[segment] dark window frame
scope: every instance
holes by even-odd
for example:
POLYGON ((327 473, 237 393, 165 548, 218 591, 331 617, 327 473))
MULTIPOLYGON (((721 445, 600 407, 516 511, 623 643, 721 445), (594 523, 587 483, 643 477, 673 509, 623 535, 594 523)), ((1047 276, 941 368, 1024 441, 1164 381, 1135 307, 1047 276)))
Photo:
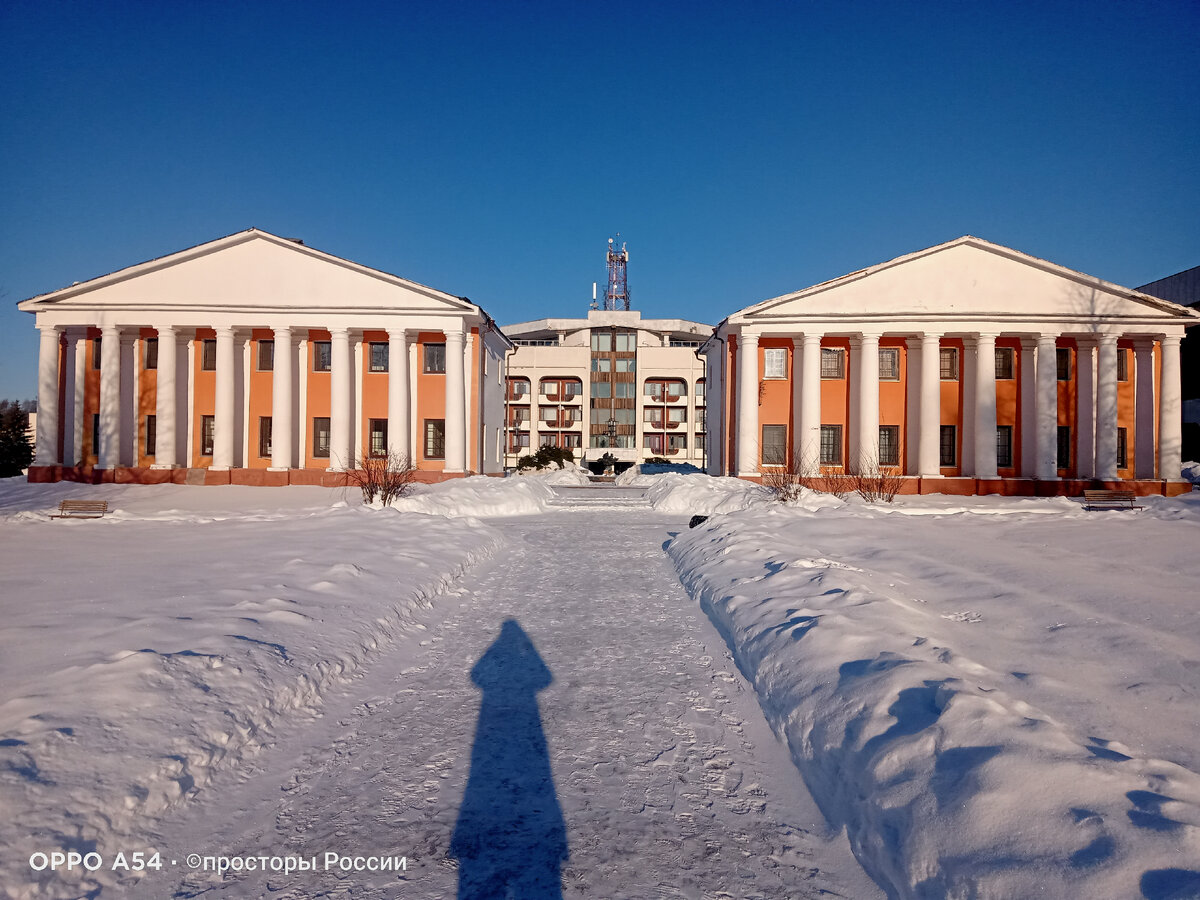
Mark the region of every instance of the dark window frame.
POLYGON ((1126 428, 1118 426, 1117 431, 1117 469, 1125 469, 1129 468, 1128 461, 1128 432, 1126 428))
POLYGON ((216 339, 201 339, 201 371, 216 371, 217 365, 217 343, 216 339))
POLYGON ((1013 468, 1013 425, 996 425, 996 460, 997 468, 1013 468))
POLYGON ((331 458, 331 417, 313 416, 312 421, 312 433, 313 441, 311 454, 313 458, 326 459, 331 458))
POLYGON ((1063 470, 1071 469, 1071 426, 1067 425, 1058 425, 1056 435, 1056 468, 1063 470))
POLYGON ((388 420, 384 418, 369 418, 368 423, 368 457, 373 458, 386 458, 388 454, 388 420))
POLYGON ((1072 380, 1073 371, 1070 348, 1060 347, 1056 347, 1056 380, 1060 382, 1068 382, 1072 380))
POLYGON ((879 425, 879 465, 884 466, 900 466, 900 430, 898 425, 879 425), (884 433, 890 435, 886 442, 888 451, 886 458, 884 453, 885 447, 884 433))
POLYGON ((156 456, 157 433, 156 420, 156 414, 149 414, 145 416, 144 433, 144 456, 156 456))
POLYGON ((259 416, 258 421, 258 457, 267 459, 271 458, 272 452, 273 426, 273 420, 271 416, 259 416))
POLYGON ((957 425, 941 425, 939 433, 939 467, 952 468, 957 467, 958 463, 957 432, 957 425))
POLYGON ((843 426, 839 424, 821 425, 820 440, 820 466, 843 466, 843 426), (827 453, 826 450, 835 450, 837 453, 827 453))
POLYGON ((959 363, 960 355, 957 347, 939 347, 939 375, 941 381, 958 381, 960 377, 960 367, 959 363), (946 374, 949 369, 950 374, 946 374), (949 366, 946 365, 949 360, 949 366))
POLYGON ((387 373, 389 369, 389 346, 388 342, 370 341, 368 345, 368 353, 367 368, 369 373, 387 373))
POLYGON ((313 340, 312 345, 312 371, 315 373, 329 373, 332 369, 332 341, 313 340))
POLYGON ((879 361, 878 368, 880 381, 899 381, 901 376, 901 370, 900 347, 880 347, 879 352, 879 361), (885 358, 894 359, 894 367, 889 363, 885 370, 885 358))
POLYGON ((203 457, 211 457, 214 455, 215 443, 215 415, 201 415, 200 442, 200 450, 199 455, 203 457))
POLYGON ((1016 375, 1015 350, 1010 347, 995 347, 995 380, 1014 380, 1016 375))
POLYGON ((822 347, 820 356, 821 366, 821 380, 843 380, 846 376, 846 349, 839 347, 822 347), (837 359, 836 366, 831 364, 827 366, 827 362, 837 359))
POLYGON ((446 343, 431 342, 423 344, 423 374, 446 374, 446 343))
POLYGON ((157 370, 158 366, 158 337, 144 338, 143 368, 146 370, 157 370))
POLYGON ((762 424, 761 429, 761 465, 766 466, 783 467, 787 465, 787 426, 778 424, 762 424), (767 437, 770 432, 771 438, 767 437))
POLYGON ((260 372, 269 372, 274 370, 274 357, 275 343, 274 339, 265 339, 257 341, 256 370, 260 372))
POLYGON ((428 460, 446 460, 445 445, 445 419, 423 419, 423 442, 424 458, 428 460))

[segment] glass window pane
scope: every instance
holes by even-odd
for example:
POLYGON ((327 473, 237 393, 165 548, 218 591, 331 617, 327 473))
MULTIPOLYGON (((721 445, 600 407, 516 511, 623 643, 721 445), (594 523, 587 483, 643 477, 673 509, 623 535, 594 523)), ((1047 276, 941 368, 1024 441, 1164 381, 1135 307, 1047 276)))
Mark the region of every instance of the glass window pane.
POLYGON ((957 348, 941 348, 939 352, 940 370, 940 380, 958 380, 958 353, 957 348))

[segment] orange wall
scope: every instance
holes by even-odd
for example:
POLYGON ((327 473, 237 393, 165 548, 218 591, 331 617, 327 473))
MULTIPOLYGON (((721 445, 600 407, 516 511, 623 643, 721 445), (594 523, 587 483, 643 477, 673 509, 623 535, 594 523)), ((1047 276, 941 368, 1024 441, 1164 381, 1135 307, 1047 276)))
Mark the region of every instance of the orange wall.
POLYGON ((145 369, 146 345, 147 339, 158 337, 156 330, 151 328, 144 328, 139 331, 138 339, 134 344, 136 378, 135 387, 138 392, 138 418, 135 426, 136 444, 135 465, 142 467, 153 465, 155 461, 155 456, 146 454, 146 416, 156 415, 157 401, 157 371, 145 369))

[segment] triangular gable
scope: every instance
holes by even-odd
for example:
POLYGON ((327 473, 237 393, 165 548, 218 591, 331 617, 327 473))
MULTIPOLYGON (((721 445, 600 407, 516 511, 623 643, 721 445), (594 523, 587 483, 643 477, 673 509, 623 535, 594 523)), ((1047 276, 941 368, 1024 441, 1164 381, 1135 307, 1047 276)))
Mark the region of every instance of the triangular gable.
POLYGON ((477 312, 478 308, 468 301, 256 229, 251 229, 21 302, 19 308, 30 312, 67 307, 75 309, 132 308, 145 309, 335 309, 347 311, 477 312))
POLYGON ((977 238, 967 236, 742 309, 729 317, 730 324, 797 321, 824 317, 883 316, 968 319, 998 317, 1095 319, 1189 319, 1189 311, 1170 303, 977 238))

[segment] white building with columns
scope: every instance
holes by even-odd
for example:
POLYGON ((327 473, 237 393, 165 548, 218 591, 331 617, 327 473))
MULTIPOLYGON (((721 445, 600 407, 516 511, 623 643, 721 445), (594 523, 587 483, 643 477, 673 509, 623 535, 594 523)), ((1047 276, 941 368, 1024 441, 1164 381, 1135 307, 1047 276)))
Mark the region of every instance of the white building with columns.
POLYGON ((19 308, 34 314, 41 334, 38 381, 37 456, 29 480, 282 484, 337 484, 364 458, 396 454, 410 458, 423 481, 502 470, 505 356, 512 345, 480 307, 467 300, 305 246, 302 242, 251 229, 21 302, 19 308))
POLYGON ((765 467, 790 466, 796 471, 835 473, 881 468, 906 475, 906 492, 1045 494, 1073 493, 1097 483, 1171 495, 1189 490, 1180 473, 1181 418, 1179 348, 1185 329, 1200 322, 1197 312, 974 237, 967 236, 742 309, 725 319, 706 343, 709 472, 757 479, 765 467))

